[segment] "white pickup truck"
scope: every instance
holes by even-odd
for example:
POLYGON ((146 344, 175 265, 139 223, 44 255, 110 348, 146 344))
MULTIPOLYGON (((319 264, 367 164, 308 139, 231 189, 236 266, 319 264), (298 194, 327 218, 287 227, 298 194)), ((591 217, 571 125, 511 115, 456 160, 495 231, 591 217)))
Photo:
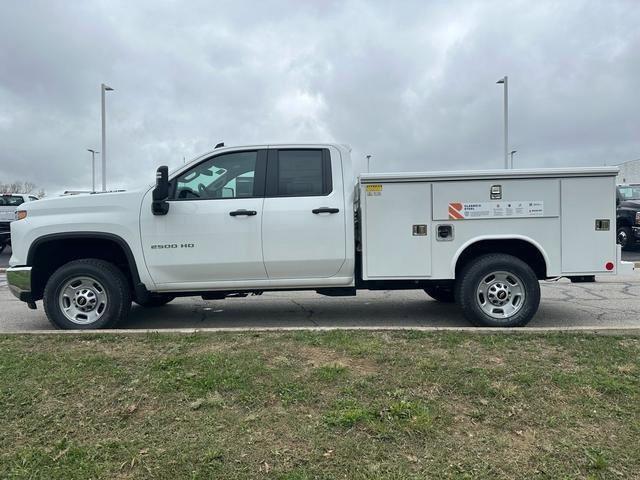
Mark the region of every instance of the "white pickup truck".
POLYGON ((576 279, 596 275, 612 275, 633 269, 621 259, 615 236, 615 168, 549 169, 428 173, 354 174, 349 147, 333 144, 310 145, 274 145, 219 148, 196 159, 169 175, 167 167, 158 168, 156 183, 138 190, 48 199, 24 205, 11 225, 13 251, 6 277, 11 291, 32 308, 42 298, 47 316, 59 328, 88 329, 113 326, 127 317, 132 301, 144 306, 162 306, 178 296, 200 296, 207 300, 279 290, 314 290, 329 297, 355 295, 357 290, 421 289, 438 301, 457 302, 470 322, 484 326, 522 326, 536 314, 540 298, 539 280, 564 276, 576 279))

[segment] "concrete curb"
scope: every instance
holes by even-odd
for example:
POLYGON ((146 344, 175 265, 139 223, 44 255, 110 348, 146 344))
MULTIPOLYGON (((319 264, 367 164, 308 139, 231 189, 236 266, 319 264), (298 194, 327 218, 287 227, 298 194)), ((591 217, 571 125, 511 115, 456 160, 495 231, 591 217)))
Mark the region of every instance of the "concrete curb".
POLYGON ((552 333, 575 334, 640 336, 640 327, 522 327, 518 328, 470 327, 431 327, 411 326, 405 327, 387 326, 369 327, 347 326, 343 327, 337 326, 314 326, 310 327, 233 327, 211 328, 181 328, 159 329, 122 329, 100 330, 31 330, 7 332, 1 332, 0 336, 9 335, 98 335, 106 334, 117 335, 162 334, 189 334, 236 333, 266 333, 273 332, 280 333, 304 331, 317 332, 340 331, 364 331, 373 332, 396 331, 447 332, 482 334, 533 334, 552 333))

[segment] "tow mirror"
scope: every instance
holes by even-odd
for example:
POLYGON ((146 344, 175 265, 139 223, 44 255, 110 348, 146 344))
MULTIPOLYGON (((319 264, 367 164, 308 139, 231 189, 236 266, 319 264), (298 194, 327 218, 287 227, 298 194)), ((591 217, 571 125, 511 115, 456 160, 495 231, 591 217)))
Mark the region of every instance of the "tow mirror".
POLYGON ((166 215, 169 210, 168 196, 169 196, 168 166, 162 166, 157 169, 156 176, 156 185, 152 193, 152 213, 155 215, 166 215))

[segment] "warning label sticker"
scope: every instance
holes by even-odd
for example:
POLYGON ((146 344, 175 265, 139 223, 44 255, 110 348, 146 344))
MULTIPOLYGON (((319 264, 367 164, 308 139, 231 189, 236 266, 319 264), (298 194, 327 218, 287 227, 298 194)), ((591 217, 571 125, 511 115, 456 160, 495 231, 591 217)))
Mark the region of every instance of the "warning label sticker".
POLYGON ((383 188, 384 187, 380 184, 370 184, 365 186, 367 194, 367 196, 380 196, 383 188))
POLYGON ((512 202, 506 201, 495 201, 493 202, 477 202, 461 203, 455 202, 449 203, 448 208, 449 219, 457 220, 462 219, 487 218, 506 218, 529 217, 539 217, 544 216, 544 201, 518 201, 512 202))

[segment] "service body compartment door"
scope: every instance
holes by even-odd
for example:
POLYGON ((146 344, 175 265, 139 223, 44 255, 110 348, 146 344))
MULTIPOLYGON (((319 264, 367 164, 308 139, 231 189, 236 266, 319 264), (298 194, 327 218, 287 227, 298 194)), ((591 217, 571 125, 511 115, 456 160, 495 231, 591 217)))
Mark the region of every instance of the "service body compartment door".
POLYGON ((423 278, 431 275, 431 240, 433 233, 431 226, 431 184, 427 183, 412 182, 406 183, 361 184, 361 194, 363 209, 362 227, 363 245, 363 275, 365 279, 404 279, 423 278))
POLYGON ((567 178, 561 180, 562 226, 562 240, 561 261, 563 274, 574 274, 606 272, 606 263, 611 262, 616 266, 616 243, 615 234, 616 226, 615 197, 615 177, 592 177, 590 178, 567 178), (596 220, 609 220, 608 229, 603 229, 602 221, 597 231, 596 226, 596 220))

